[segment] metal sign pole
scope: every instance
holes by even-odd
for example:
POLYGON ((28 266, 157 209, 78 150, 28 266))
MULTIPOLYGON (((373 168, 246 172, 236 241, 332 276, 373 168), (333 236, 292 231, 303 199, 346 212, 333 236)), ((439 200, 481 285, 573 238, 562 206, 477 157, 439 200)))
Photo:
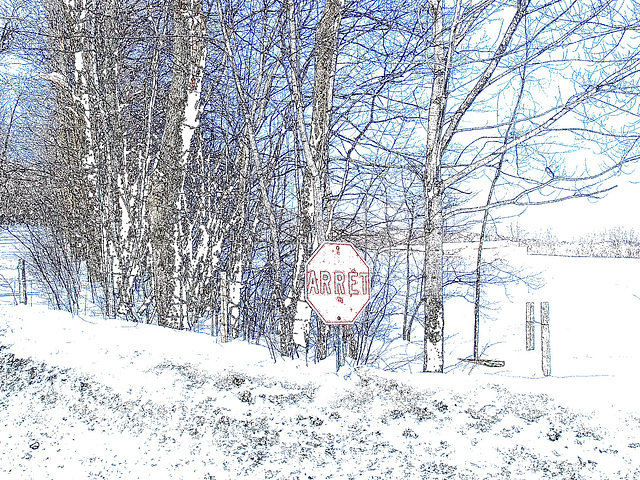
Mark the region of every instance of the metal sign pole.
POLYGON ((351 325, 366 306, 370 299, 371 284, 369 267, 362 257, 349 242, 324 242, 313 254, 306 263, 305 270, 305 299, 309 306, 313 308, 325 325, 333 327, 333 333, 338 336, 333 343, 336 350, 336 371, 345 364, 345 325, 351 325))
POLYGON ((337 347, 336 356, 336 372, 338 372, 340 367, 344 365, 343 350, 343 331, 344 325, 336 325, 336 329, 333 331, 337 334, 336 349, 337 347))

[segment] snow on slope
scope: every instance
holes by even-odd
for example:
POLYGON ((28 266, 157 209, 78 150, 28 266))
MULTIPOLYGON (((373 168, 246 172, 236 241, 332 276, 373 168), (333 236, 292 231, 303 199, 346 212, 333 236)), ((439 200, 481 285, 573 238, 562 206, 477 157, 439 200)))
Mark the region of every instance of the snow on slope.
MULTIPOLYGON (((274 478, 382 478, 527 479, 546 478, 640 479, 640 411, 637 382, 640 297, 639 260, 544 257, 509 252, 512 261, 543 273, 547 286, 532 293, 522 286, 486 287, 487 296, 495 305, 490 318, 483 318, 481 329, 483 357, 507 361, 503 369, 472 367, 457 360, 472 353, 473 308, 460 299, 449 300, 446 307, 446 375, 420 374, 421 332, 417 328, 411 344, 396 340, 381 357, 379 366, 402 365, 407 354, 417 359, 396 373, 348 365, 335 374, 335 358, 307 366, 303 360, 272 360, 267 348, 237 341, 223 345, 204 335, 48 310, 42 297, 30 296, 31 307, 15 306, 10 288, 0 302, 0 479, 170 478, 181 479, 274 478), (551 302, 552 377, 541 376, 538 326, 535 352, 526 352, 524 342, 525 301, 535 301, 538 321, 540 300, 551 302)), ((0 288, 14 286, 18 252, 0 236, 0 288)))
MULTIPOLYGON (((541 272, 546 284, 537 291, 528 292, 522 285, 509 285, 506 291, 498 286, 487 287, 488 297, 496 303, 493 318, 483 320, 481 327, 481 345, 487 345, 485 357, 504 360, 507 366, 501 369, 484 369, 484 374, 499 376, 506 379, 526 378, 527 387, 537 389, 542 385, 557 398, 561 398, 575 406, 604 409, 618 408, 640 410, 638 399, 640 389, 637 385, 640 351, 637 346, 640 338, 640 259, 573 258, 563 257, 528 256, 519 259, 528 269, 541 272), (528 300, 534 302, 536 323, 540 321, 540 303, 547 300, 550 304, 551 378, 543 378, 541 369, 540 324, 536 325, 535 351, 525 351, 525 304, 528 300)), ((454 363, 457 357, 470 355, 472 349, 473 307, 454 300, 446 309, 447 325, 457 322, 461 323, 450 346, 449 362, 454 363)))
POLYGON ((209 336, 92 317, 79 317, 38 307, 6 307, 0 311, 1 377, 0 398, 0 478, 17 479, 154 478, 198 479, 265 478, 289 479, 368 478, 445 478, 468 479, 501 478, 640 478, 640 413, 632 411, 606 412, 574 409, 570 403, 554 400, 544 391, 562 379, 529 379, 456 372, 446 375, 396 373, 346 366, 336 375, 334 359, 305 367, 303 360, 272 360, 267 349, 237 341, 224 345, 216 344, 209 336))

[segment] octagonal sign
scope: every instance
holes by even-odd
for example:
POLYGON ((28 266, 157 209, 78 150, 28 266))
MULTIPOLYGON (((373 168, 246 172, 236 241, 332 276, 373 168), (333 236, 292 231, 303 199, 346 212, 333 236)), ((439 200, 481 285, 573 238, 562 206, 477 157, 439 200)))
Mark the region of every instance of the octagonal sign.
POLYGON ((306 264, 305 289, 307 301, 318 314, 326 324, 348 324, 353 323, 360 312, 364 309, 370 298, 370 284, 369 267, 350 243, 324 242, 314 253, 306 264))

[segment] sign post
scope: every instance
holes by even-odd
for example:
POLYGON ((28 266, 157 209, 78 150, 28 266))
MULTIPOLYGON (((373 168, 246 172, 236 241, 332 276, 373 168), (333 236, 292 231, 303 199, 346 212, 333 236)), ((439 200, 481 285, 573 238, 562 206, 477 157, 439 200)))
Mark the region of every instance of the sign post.
MULTIPOLYGON (((338 350, 342 348, 343 325, 352 324, 367 304, 370 298, 370 278, 369 267, 351 244, 346 242, 324 242, 314 253, 306 264, 305 285, 306 300, 325 324, 340 326, 337 336, 337 342, 338 350)), ((343 364, 343 352, 337 351, 337 369, 343 364)))

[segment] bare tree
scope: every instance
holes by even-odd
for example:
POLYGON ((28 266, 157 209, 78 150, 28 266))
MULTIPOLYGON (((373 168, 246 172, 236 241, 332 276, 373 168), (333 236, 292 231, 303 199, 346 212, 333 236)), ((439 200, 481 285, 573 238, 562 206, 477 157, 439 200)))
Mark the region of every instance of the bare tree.
MULTIPOLYGON (((603 40, 610 34, 624 35, 624 23, 608 1, 584 7, 559 1, 539 6, 532 1, 475 3, 458 1, 449 10, 441 0, 428 2, 430 23, 428 29, 432 37, 431 58, 433 67, 427 128, 427 150, 423 177, 425 210, 425 348, 424 371, 442 373, 444 362, 444 326, 442 284, 442 246, 445 216, 441 205, 445 190, 463 186, 484 167, 491 167, 504 153, 513 154, 515 171, 518 167, 516 147, 520 145, 534 148, 536 139, 546 136, 564 122, 571 123, 570 132, 580 128, 584 133, 591 128, 579 120, 580 110, 601 101, 610 102, 617 88, 636 75, 640 64, 635 51, 626 47, 619 48, 614 61, 606 57, 617 48, 614 41, 599 51, 590 44, 594 35, 603 40), (565 99, 558 97, 553 104, 540 105, 534 101, 526 103, 527 114, 515 120, 515 129, 508 141, 496 144, 490 135, 513 122, 508 120, 473 128, 474 113, 486 111, 488 98, 497 98, 497 89, 516 76, 524 64, 544 65, 549 69, 554 69, 552 52, 561 50, 582 36, 586 40, 577 42, 582 53, 603 69, 587 78, 588 72, 577 69, 572 77, 574 91, 565 99), (478 49, 473 61, 460 62, 458 51, 469 43, 474 35, 484 31, 491 47, 489 55, 478 49), (504 18, 504 25, 496 37, 487 32, 485 23, 498 16, 504 18), (468 134, 464 141, 470 146, 462 151, 453 139, 468 134), (468 79, 463 83, 458 82, 462 74, 468 79)), ((627 156, 616 159, 594 173, 575 175, 554 172, 550 165, 543 166, 547 176, 545 180, 527 178, 521 174, 511 183, 512 195, 486 205, 459 208, 447 213, 447 218, 511 204, 529 205, 548 202, 550 198, 535 200, 533 195, 553 186, 558 194, 552 199, 601 194, 600 182, 616 168, 633 158, 627 156)), ((534 159, 544 162, 543 156, 534 159)))
POLYGON ((173 35, 173 47, 174 63, 163 136, 155 168, 149 201, 151 251, 153 266, 154 292, 159 324, 179 329, 186 328, 186 295, 183 277, 183 252, 187 235, 181 228, 182 194, 192 138, 198 126, 200 114, 200 97, 206 54, 204 38, 205 25, 201 1, 175 0, 172 9, 174 30, 173 35))
MULTIPOLYGON (((301 145, 305 163, 302 186, 298 201, 299 205, 296 252, 292 285, 286 300, 286 306, 295 312, 292 323, 290 315, 283 316, 281 323, 281 355, 291 355, 294 337, 297 343, 307 347, 310 327, 311 310, 304 299, 304 264, 311 254, 326 238, 327 223, 325 207, 328 190, 328 151, 340 28, 345 4, 343 0, 327 0, 320 20, 315 30, 314 55, 314 81, 311 119, 309 133, 305 119, 301 82, 299 42, 297 36, 295 2, 288 0, 287 7, 288 28, 290 33, 289 44, 289 78, 298 138, 301 145)), ((320 321, 317 325, 317 359, 324 359, 327 355, 328 327, 320 321)))
MULTIPOLYGON (((172 328, 193 328, 207 319, 233 336, 261 339, 287 357, 315 345, 317 360, 328 355, 328 328, 311 324, 311 311, 304 299, 304 263, 324 239, 350 239, 372 263, 374 301, 351 329, 360 362, 376 357, 373 345, 396 334, 389 313, 402 313, 402 337, 410 342, 412 330, 424 326, 424 371, 441 372, 444 366, 444 301, 475 283, 479 300, 482 282, 492 280, 481 252, 489 221, 529 206, 578 197, 601 197, 613 184, 608 180, 637 157, 636 106, 628 100, 637 94, 638 53, 629 34, 638 28, 619 2, 580 3, 569 0, 426 0, 381 2, 329 0, 323 3, 285 1, 115 0, 31 0, 32 9, 46 21, 11 20, 8 39, 25 41, 24 58, 38 66, 40 91, 24 90, 22 115, 33 118, 30 138, 35 166, 25 178, 37 178, 43 187, 41 212, 51 212, 49 225, 62 231, 72 261, 87 261, 93 281, 103 283, 109 313, 136 319, 142 314, 172 328), (452 238, 478 238, 482 239, 474 267, 444 255, 442 243, 452 238), (607 122, 614 115, 623 116, 624 123, 607 122)), ((3 162, 13 155, 11 143, 4 148, 3 162)))

